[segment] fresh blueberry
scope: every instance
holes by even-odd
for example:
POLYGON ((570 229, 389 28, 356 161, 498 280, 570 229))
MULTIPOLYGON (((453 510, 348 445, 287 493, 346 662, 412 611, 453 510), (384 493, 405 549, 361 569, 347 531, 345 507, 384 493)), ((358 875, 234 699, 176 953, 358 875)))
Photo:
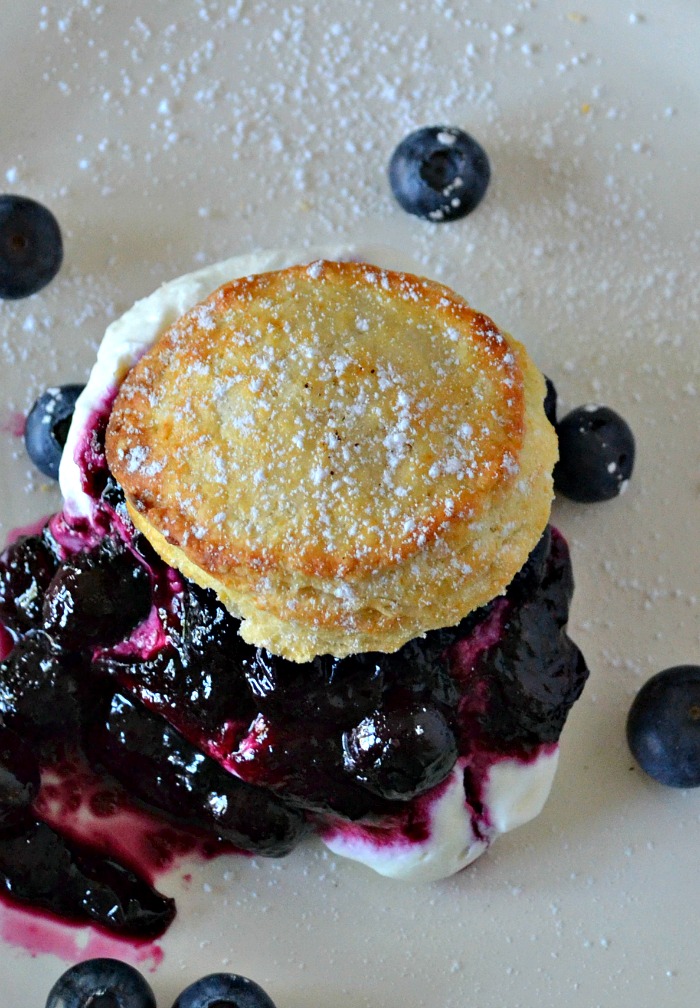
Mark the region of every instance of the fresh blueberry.
POLYGON ((572 411, 558 423, 559 459, 554 469, 554 488, 575 502, 588 503, 610 500, 622 492, 631 476, 635 457, 635 443, 633 434, 625 420, 611 408, 589 403, 572 411))
POLYGON ((490 165, 486 153, 477 141, 459 128, 442 126, 420 128, 407 136, 394 151, 389 164, 389 180, 395 198, 408 213, 436 222, 452 221, 468 214, 482 201, 490 180, 490 165))
POLYGON ((35 293, 40 290, 52 280, 60 268, 63 257, 63 248, 60 228, 53 214, 43 205, 29 198, 15 195, 3 194, 0 198, 0 299, 20 299, 35 293))
POLYGON ((627 741, 633 755, 643 770, 660 783, 679 788, 700 787, 700 666, 682 665, 669 668, 655 675, 642 686, 631 706, 627 721, 627 741))
POLYGON ((26 450, 32 461, 45 476, 52 479, 58 479, 59 464, 77 399, 85 386, 77 384, 71 384, 62 386, 48 388, 36 401, 27 417, 24 435, 26 450))
POLYGON ((361 721, 357 726, 343 734, 344 761, 346 770, 369 790, 383 798, 406 801, 427 790, 444 779, 453 767, 458 755, 455 737, 444 716, 437 708, 422 705, 414 708, 375 712, 361 721))
POLYGON ((557 420, 557 392, 554 384, 549 377, 545 376, 546 394, 544 400, 544 411, 547 418, 552 425, 556 428, 557 420))
POLYGON ((235 974, 215 973, 206 976, 196 981, 185 989, 175 1001, 173 1008, 275 1008, 274 1003, 260 986, 251 980, 235 974))
POLYGON ((156 1001, 150 986, 142 975, 133 967, 119 960, 108 958, 97 958, 87 960, 70 968, 55 983, 48 996, 45 1008, 156 1008, 156 1001))

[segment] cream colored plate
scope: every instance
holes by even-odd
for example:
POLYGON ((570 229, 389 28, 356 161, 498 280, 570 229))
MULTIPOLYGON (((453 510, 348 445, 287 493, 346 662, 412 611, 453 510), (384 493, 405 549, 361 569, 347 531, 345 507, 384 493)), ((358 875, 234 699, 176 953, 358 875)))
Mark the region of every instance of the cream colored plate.
MULTIPOLYGON (((639 6, 594 0, 579 3, 435 0, 431 3, 214 0, 11 2, 4 9, 0 67, 3 130, 0 172, 3 188, 50 204, 65 230, 66 265, 53 285, 27 301, 0 304, 1 533, 58 507, 57 495, 31 469, 16 435, 17 419, 47 383, 83 380, 107 322, 162 281, 199 264, 256 248, 350 238, 389 243, 418 257, 426 273, 446 281, 526 342, 559 389, 564 409, 593 398, 620 409, 637 433, 639 460, 629 492, 613 503, 586 507, 557 503, 555 518, 573 544, 578 588, 571 629, 593 669, 589 686, 569 722, 553 796, 539 820, 510 835, 460 877, 424 888, 404 887, 323 854, 313 843, 279 863, 234 859, 186 866, 162 885, 178 897, 180 911, 151 980, 163 1008, 198 974, 222 968, 237 970, 262 982, 280 1008, 467 1008, 592 1008, 675 1008, 696 1003, 698 985, 700 793, 664 790, 635 770, 623 737, 627 707, 642 681, 666 665, 700 661, 698 585, 700 372, 697 166, 700 161, 700 15, 694 0, 646 0, 639 6), (413 127, 441 122, 465 127, 481 140, 492 159, 493 182, 482 207, 462 222, 435 226, 404 215, 389 194, 384 167, 396 143, 413 127)), ((4 1007, 40 1006, 65 963, 50 955, 34 958, 8 942, 0 953, 4 1007)), ((16 917, 2 915, 4 934, 16 938, 16 917)), ((77 956, 74 934, 65 949, 77 956)))

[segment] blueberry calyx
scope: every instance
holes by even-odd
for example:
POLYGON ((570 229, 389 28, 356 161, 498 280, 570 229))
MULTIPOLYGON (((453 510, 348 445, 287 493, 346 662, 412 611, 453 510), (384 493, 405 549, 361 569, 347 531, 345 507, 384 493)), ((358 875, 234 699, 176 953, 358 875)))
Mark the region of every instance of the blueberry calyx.
POLYGON ((39 291, 53 279, 62 264, 63 252, 61 232, 55 217, 48 208, 30 198, 3 193, 0 197, 0 299, 21 299, 39 291))
POLYGON ((237 974, 215 973, 201 978, 186 988, 175 1001, 173 1008, 275 1008, 274 1004, 265 991, 253 981, 237 974))
POLYGON ((27 417, 24 434, 25 446, 30 459, 43 474, 51 479, 58 479, 59 465, 76 402, 84 386, 79 384, 69 384, 61 386, 48 388, 36 401, 27 417))
POLYGON ((108 958, 97 958, 84 961, 70 968, 56 981, 47 998, 46 1008, 156 1008, 156 1001, 150 986, 140 972, 130 965, 119 960, 108 958))
POLYGON ((649 679, 638 692, 629 711, 626 728, 628 745, 639 766, 650 776, 661 784, 681 788, 700 787, 700 666, 682 665, 666 669, 649 679))
POLYGON ((594 503, 612 499, 623 492, 632 474, 635 456, 635 440, 630 427, 620 415, 608 407, 595 404, 587 404, 571 411, 556 426, 560 456, 553 473, 555 490, 578 503, 594 503))
POLYGON ((484 149, 471 135, 456 127, 434 126, 419 129, 407 136, 395 149, 389 163, 389 180, 393 194, 403 209, 412 214, 436 222, 447 222, 466 216, 481 202, 490 181, 490 164, 484 149))

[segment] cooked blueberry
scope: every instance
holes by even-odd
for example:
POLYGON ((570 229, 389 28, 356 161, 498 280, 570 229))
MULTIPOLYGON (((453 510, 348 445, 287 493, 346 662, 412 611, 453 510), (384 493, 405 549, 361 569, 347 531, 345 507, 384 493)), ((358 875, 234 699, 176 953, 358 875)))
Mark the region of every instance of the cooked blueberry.
POLYGON ((123 489, 110 473, 106 479, 105 485, 101 493, 101 498, 109 504, 115 511, 121 508, 125 503, 125 497, 123 489))
POLYGON ((540 606, 551 615, 557 625, 564 630, 567 624, 569 609, 574 593, 574 579, 569 549, 565 539, 558 530, 550 526, 551 535, 549 552, 546 560, 543 574, 535 598, 530 600, 540 606))
POLYGON ((550 556, 552 541, 551 526, 548 525, 537 543, 529 555, 525 564, 515 576, 508 589, 508 595, 511 599, 525 601, 536 592, 543 580, 550 556))
POLYGON ((654 779, 665 785, 682 788, 700 787, 700 665, 683 665, 669 668, 655 675, 643 685, 632 704, 627 721, 627 740, 632 753, 642 769, 654 779))
POLYGON ((13 901, 43 909, 70 920, 98 923, 113 932, 145 938, 160 936, 174 919, 175 909, 173 900, 163 896, 130 869, 109 858, 65 838, 44 823, 35 820, 28 823, 21 833, 4 837, 0 846, 0 891, 13 901))
POLYGON ((299 811, 290 807, 282 798, 245 782, 225 770, 211 758, 198 750, 163 719, 124 695, 114 694, 105 709, 94 716, 87 748, 93 761, 103 766, 126 787, 131 795, 148 806, 160 810, 179 823, 196 826, 228 841, 239 848, 274 857, 284 856, 296 845, 306 831, 305 820, 299 811))
MULTIPOLYGON (((121 486, 116 482, 111 474, 107 474, 106 481, 104 487, 100 494, 100 499, 110 507, 122 523, 131 529, 131 520, 128 513, 125 496, 121 486)), ((137 548, 137 540, 142 540, 145 538, 140 534, 135 532, 135 537, 132 545, 137 548)))
POLYGON ((0 619, 11 630, 21 632, 42 627, 43 621, 42 611, 44 594, 55 572, 58 562, 48 540, 48 531, 39 535, 23 536, 11 543, 0 557, 0 619))
POLYGON ((341 733, 336 727, 306 719, 298 719, 288 711, 280 718, 261 712, 256 717, 235 755, 236 771, 247 781, 272 790, 313 812, 334 812, 353 821, 375 811, 384 810, 381 800, 349 776, 344 769, 341 733))
POLYGON ((5 833, 24 823, 29 815, 35 798, 39 790, 40 778, 39 767, 31 747, 19 736, 5 727, 0 726, 0 834, 5 833))
POLYGON ((24 298, 39 291, 52 280, 60 268, 63 257, 63 248, 60 228, 53 214, 43 205, 27 197, 3 193, 0 197, 0 298, 9 299, 24 298))
POLYGON ((59 651, 44 633, 38 632, 23 637, 0 666, 0 713, 6 725, 39 746, 44 747, 61 738, 75 739, 81 720, 81 709, 75 670, 70 657, 59 651))
POLYGON ((407 702, 428 703, 434 704, 445 712, 455 712, 459 699, 458 687, 450 674, 446 651, 454 643, 456 630, 452 629, 431 631, 424 636, 408 642, 398 651, 384 657, 385 698, 403 696, 407 702))
POLYGON ((537 601, 522 605, 514 610, 506 622, 501 641, 484 655, 484 673, 490 680, 490 693, 487 710, 482 719, 483 725, 495 741, 517 740, 543 742, 557 741, 571 707, 582 691, 588 672, 583 656, 558 623, 558 619, 537 601))
POLYGON ((49 994, 45 1008, 155 1008, 156 1002, 151 988, 143 976, 132 966, 119 960, 108 958, 99 958, 86 960, 70 968, 56 981, 49 994))
POLYGON ((343 734, 345 768, 356 779, 371 791, 387 799, 408 800, 436 785, 448 775, 457 758, 457 744, 453 733, 442 714, 435 707, 419 706, 414 708, 375 712, 361 721, 357 726, 343 734))
POLYGON ((93 661, 93 669, 99 674, 110 676, 189 737, 212 736, 235 721, 247 728, 258 709, 251 696, 241 665, 243 657, 254 654, 255 648, 245 643, 238 633, 239 622, 218 602, 214 593, 187 582, 182 595, 160 599, 157 583, 153 599, 167 644, 147 658, 102 651, 93 661))
POLYGON ((144 566, 128 550, 106 540, 99 548, 72 555, 59 566, 45 594, 43 608, 44 628, 57 644, 68 650, 78 651, 97 646, 107 646, 125 638, 148 616, 151 606, 151 592, 150 579, 144 566))
POLYGON ((52 479, 58 479, 59 465, 77 399, 85 386, 77 384, 71 384, 48 388, 36 401, 27 417, 24 434, 25 447, 31 460, 44 475, 52 479))
POLYGON ((614 498, 623 491, 632 473, 635 455, 635 443, 633 434, 625 420, 610 408, 590 403, 571 411, 557 425, 560 458, 554 469, 554 485, 556 490, 575 501, 585 503, 599 502, 614 498))
MULTIPOLYGON (((557 741, 571 707, 581 693, 589 672, 582 654, 565 632, 570 601, 573 593, 573 579, 568 548, 561 534, 552 528, 550 544, 536 590, 522 591, 511 587, 498 612, 501 624, 497 641, 480 652, 472 667, 458 669, 464 686, 460 709, 462 727, 467 735, 485 734, 493 746, 529 745, 557 741)), ((536 559, 541 547, 539 543, 532 555, 536 559)))
POLYGON ((242 661, 242 668, 252 695, 257 703, 294 711, 295 716, 327 721, 347 726, 376 707, 381 698, 384 676, 385 656, 373 653, 359 654, 341 659, 328 655, 318 656, 308 663, 295 663, 276 656, 265 649, 258 648, 242 661))
POLYGON ((546 390, 544 401, 544 411, 547 418, 552 425, 556 427, 557 421, 557 409, 558 399, 556 389, 553 382, 549 377, 545 376, 546 390))
POLYGON ((180 630, 183 642, 189 653, 196 656, 207 665, 218 667, 235 659, 239 661, 251 654, 255 648, 243 641, 239 634, 240 621, 231 615, 212 590, 202 588, 192 582, 187 582, 184 597, 184 615, 180 630))
POLYGON ((186 734, 196 737, 213 735, 236 722, 242 722, 245 728, 257 712, 248 698, 244 680, 238 675, 235 663, 231 661, 208 664, 193 653, 183 656, 174 646, 167 646, 145 659, 106 653, 100 654, 93 663, 93 670, 102 675, 107 674, 186 734))
POLYGON ((451 221, 469 214, 482 200, 490 181, 490 165, 486 153, 475 139, 459 128, 442 126, 420 128, 407 136, 394 151, 389 164, 389 180, 395 198, 407 212, 435 222, 451 221))
POLYGON ((216 973, 201 978, 186 988, 175 1001, 173 1008, 275 1008, 275 1005, 263 989, 253 981, 239 975, 224 973, 216 973))

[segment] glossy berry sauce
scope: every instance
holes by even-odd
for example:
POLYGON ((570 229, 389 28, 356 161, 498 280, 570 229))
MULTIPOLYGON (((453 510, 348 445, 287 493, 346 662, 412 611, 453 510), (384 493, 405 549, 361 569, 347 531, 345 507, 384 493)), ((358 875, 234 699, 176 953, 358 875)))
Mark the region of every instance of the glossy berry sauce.
POLYGON ((506 593, 450 629, 431 632, 391 654, 371 653, 338 659, 326 655, 300 666, 243 642, 237 622, 213 596, 165 565, 130 523, 121 491, 106 468, 103 444, 109 402, 89 426, 78 455, 85 489, 95 502, 90 522, 59 512, 34 533, 14 540, 0 558, 0 617, 11 648, 0 665, 0 890, 10 901, 138 939, 151 939, 166 930, 175 913, 174 902, 154 889, 153 880, 179 856, 197 851, 207 855, 233 849, 276 858, 289 852, 311 829, 323 834, 375 824, 410 843, 430 836, 430 807, 456 765, 463 769, 465 798, 485 836, 490 828, 483 790, 489 768, 503 758, 528 762, 555 746, 569 710, 583 688, 587 672, 582 656, 565 631, 573 584, 567 546, 559 533, 549 528, 506 593))

